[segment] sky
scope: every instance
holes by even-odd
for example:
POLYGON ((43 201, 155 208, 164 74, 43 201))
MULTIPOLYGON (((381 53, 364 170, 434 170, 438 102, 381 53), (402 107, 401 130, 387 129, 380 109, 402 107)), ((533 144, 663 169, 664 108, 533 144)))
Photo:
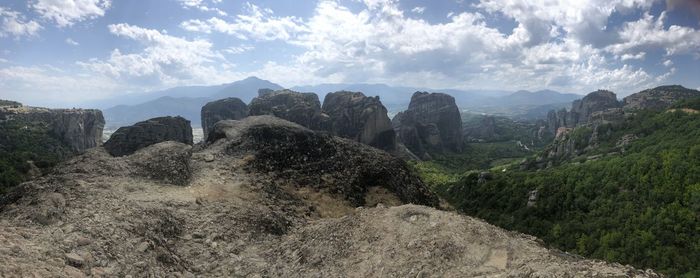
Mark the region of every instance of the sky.
POLYGON ((404 86, 478 90, 528 90, 551 89, 561 92, 583 94, 600 89, 612 90, 622 96, 659 85, 680 84, 690 88, 700 88, 700 0, 404 0, 233 1, 226 0, 0 0, 0 97, 37 105, 56 106, 178 86, 223 84, 253 76, 272 81, 286 87, 327 83, 381 83, 404 86))

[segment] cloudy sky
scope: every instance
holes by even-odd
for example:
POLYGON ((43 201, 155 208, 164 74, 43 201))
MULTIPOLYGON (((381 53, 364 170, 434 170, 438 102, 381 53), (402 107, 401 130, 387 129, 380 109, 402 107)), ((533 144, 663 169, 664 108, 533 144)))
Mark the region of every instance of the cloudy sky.
POLYGON ((318 0, 300 1, 164 0, 0 0, 0 98, 16 99, 30 104, 55 106, 118 95, 183 85, 227 83, 253 75, 287 86, 345 82, 380 83, 438 88, 528 90, 549 89, 582 94, 604 87, 624 96, 644 88, 665 84, 679 84, 693 88, 700 88, 700 0, 455 0, 318 0))

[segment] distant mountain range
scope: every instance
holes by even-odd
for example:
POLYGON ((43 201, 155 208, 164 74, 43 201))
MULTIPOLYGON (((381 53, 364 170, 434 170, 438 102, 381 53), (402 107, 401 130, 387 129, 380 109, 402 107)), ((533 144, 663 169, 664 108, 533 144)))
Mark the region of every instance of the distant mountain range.
MULTIPOLYGON (((412 93, 417 91, 440 92, 452 95, 460 109, 481 113, 496 114, 525 119, 545 118, 547 110, 565 106, 581 96, 574 94, 565 94, 549 90, 532 92, 526 91, 513 92, 496 90, 472 90, 436 89, 413 87, 390 86, 385 84, 322 84, 310 86, 298 86, 290 88, 295 91, 316 93, 323 102, 326 93, 340 91, 359 91, 369 96, 378 96, 392 115, 406 109, 410 100, 412 93)), ((153 92, 125 95, 87 104, 86 106, 103 108, 108 129, 113 129, 158 116, 182 116, 191 121, 194 127, 200 127, 200 109, 207 102, 228 97, 238 97, 248 104, 256 96, 258 89, 265 88, 276 90, 283 89, 280 85, 255 77, 250 77, 233 83, 209 86, 195 86, 177 87, 153 92)))

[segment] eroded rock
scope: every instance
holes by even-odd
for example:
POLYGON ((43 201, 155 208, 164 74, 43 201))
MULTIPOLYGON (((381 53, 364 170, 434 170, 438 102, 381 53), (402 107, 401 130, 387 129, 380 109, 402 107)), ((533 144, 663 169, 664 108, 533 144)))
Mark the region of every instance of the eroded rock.
POLYGON ((189 121, 181 117, 169 117, 160 117, 137 123, 131 126, 119 128, 104 145, 105 149, 113 156, 122 156, 131 154, 142 148, 158 143, 168 141, 175 141, 190 145, 193 145, 193 138, 192 129, 189 121))
POLYGON ((461 116, 458 108, 453 97, 446 94, 438 93, 416 92, 412 97, 409 106, 407 110, 396 115, 392 120, 392 124, 397 134, 400 141, 412 152, 423 159, 430 159, 429 152, 442 152, 447 151, 460 152, 463 146, 463 140, 461 116))
POLYGON ((248 107, 243 101, 238 98, 227 98, 207 103, 203 108, 202 106, 201 115, 202 126, 204 134, 204 138, 206 138, 216 122, 223 120, 237 120, 248 116, 248 107))
POLYGON ((368 97, 360 92, 353 92, 341 91, 327 94, 324 100, 322 110, 331 118, 327 129, 334 135, 351 139, 381 149, 391 151, 396 150, 396 135, 391 125, 391 121, 387 115, 387 110, 382 104, 378 97, 368 97))

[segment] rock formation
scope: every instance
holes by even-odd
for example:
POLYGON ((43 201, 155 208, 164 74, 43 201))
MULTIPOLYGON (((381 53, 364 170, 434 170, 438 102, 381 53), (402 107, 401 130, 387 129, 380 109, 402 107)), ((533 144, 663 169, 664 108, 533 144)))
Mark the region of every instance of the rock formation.
POLYGON ((207 137, 208 133, 213 127, 216 122, 223 120, 238 120, 248 116, 248 107, 243 101, 238 98, 233 98, 233 97, 210 102, 202 107, 201 112, 201 124, 203 129, 204 137, 205 139, 207 137))
POLYGON ((548 114, 547 121, 549 130, 553 135, 561 127, 573 128, 579 125, 587 124, 596 116, 600 119, 616 119, 622 117, 621 105, 613 92, 603 90, 599 90, 594 92, 590 93, 580 100, 574 101, 570 110, 563 109, 558 111, 551 110, 548 114))
POLYGON ((330 191, 342 195, 353 205, 364 205, 369 184, 381 187, 397 195, 401 202, 437 206, 437 199, 411 172, 403 161, 388 154, 357 142, 313 131, 297 125, 268 116, 250 117, 242 121, 221 122, 215 126, 213 138, 224 138, 242 142, 235 147, 254 151, 255 159, 250 165, 257 171, 274 173, 279 177, 289 182, 312 187, 317 189, 322 187, 330 191))
POLYGON ((42 123, 46 125, 54 136, 59 139, 72 149, 71 150, 80 154, 90 148, 98 146, 102 143, 102 134, 105 123, 101 110, 91 109, 52 109, 22 106, 21 103, 5 101, 4 105, 0 106, 0 121, 9 120, 16 120, 37 123, 42 123))
POLYGON ((323 104, 322 111, 331 118, 327 129, 334 135, 355 140, 356 141, 388 151, 393 151, 396 147, 396 135, 391 124, 391 121, 387 115, 387 110, 382 104, 378 97, 366 97, 362 92, 352 92, 343 91, 339 92, 326 94, 323 104))
POLYGON ((181 117, 160 117, 137 123, 131 126, 122 127, 117 130, 104 145, 105 149, 113 156, 120 156, 129 155, 140 149, 160 142, 171 141, 179 142, 190 145, 193 145, 193 138, 192 129, 189 121, 181 117))
POLYGON ((219 140, 194 149, 180 143, 164 142, 144 148, 129 156, 113 157, 102 148, 96 148, 57 167, 54 173, 23 184, 0 198, 0 274, 12 277, 90 277, 230 277, 235 276, 290 277, 394 276, 399 277, 659 277, 655 272, 638 270, 631 267, 582 258, 546 248, 536 238, 499 228, 474 218, 407 202, 434 205, 437 200, 404 163, 377 149, 349 140, 311 131, 298 125, 268 116, 218 122, 212 134, 219 134, 219 140), (170 186, 173 181, 161 177, 171 171, 189 172, 188 187, 170 186), (153 168, 154 175, 142 175, 152 162, 156 164, 160 156, 170 166, 153 168), (189 161, 189 167, 184 169, 183 159, 189 161), (168 156, 169 151, 182 155, 168 156))
POLYGON ((258 96, 252 100, 249 106, 249 113, 251 116, 262 115, 272 115, 301 125, 316 130, 322 130, 326 128, 326 124, 328 117, 321 112, 321 105, 317 95, 313 93, 302 93, 284 89, 286 90, 273 91, 269 89, 261 89, 258 96))
POLYGON ((625 110, 649 109, 658 110, 666 109, 670 107, 675 103, 682 100, 695 97, 700 97, 700 91, 685 88, 679 85, 673 85, 669 86, 662 86, 651 89, 644 90, 640 92, 631 95, 623 99, 623 106, 625 110))
POLYGON ((429 159, 429 152, 458 151, 462 149, 463 142, 462 137, 462 125, 460 113, 453 97, 446 94, 438 93, 417 92, 412 95, 411 101, 407 110, 396 115, 392 121, 394 129, 398 135, 399 140, 409 149, 415 154, 423 159, 429 159))

